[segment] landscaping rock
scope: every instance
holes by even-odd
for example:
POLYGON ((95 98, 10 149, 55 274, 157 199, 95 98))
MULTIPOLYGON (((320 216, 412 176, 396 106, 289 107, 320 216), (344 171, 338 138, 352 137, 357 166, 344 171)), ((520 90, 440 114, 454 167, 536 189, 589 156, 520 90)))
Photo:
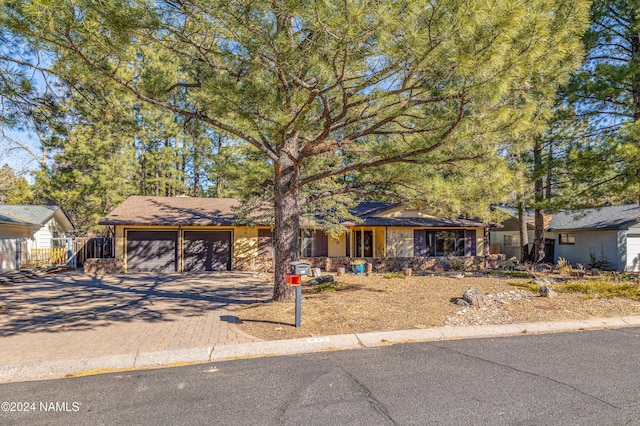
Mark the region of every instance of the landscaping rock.
POLYGON ((469 302, 468 302, 462 298, 456 298, 455 301, 456 299, 455 303, 460 306, 467 307, 471 306, 469 302))
POLYGON ((315 285, 328 282, 332 282, 335 280, 334 279, 333 275, 325 275, 323 276, 319 276, 308 281, 307 284, 311 285, 315 285))
POLYGON ((542 285, 540 289, 540 296, 543 297, 556 297, 559 295, 558 294, 546 285, 542 285))
POLYGON ((470 287, 464 294, 462 299, 469 303, 470 305, 475 306, 479 306, 483 305, 484 301, 483 294, 479 290, 474 287, 470 287))

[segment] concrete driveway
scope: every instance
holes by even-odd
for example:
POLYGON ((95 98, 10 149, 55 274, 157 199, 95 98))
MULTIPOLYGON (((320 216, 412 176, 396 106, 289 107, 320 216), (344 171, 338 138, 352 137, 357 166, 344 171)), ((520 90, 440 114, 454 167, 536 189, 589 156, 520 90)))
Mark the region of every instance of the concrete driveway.
POLYGON ((268 300, 272 294, 272 282, 267 278, 254 277, 251 273, 229 272, 198 274, 123 274, 100 276, 90 276, 73 271, 0 286, 0 367, 13 364, 25 364, 45 361, 105 357, 121 354, 133 354, 191 348, 204 348, 222 344, 246 343, 259 340, 238 330, 234 325, 237 320, 233 313, 233 307, 268 300))

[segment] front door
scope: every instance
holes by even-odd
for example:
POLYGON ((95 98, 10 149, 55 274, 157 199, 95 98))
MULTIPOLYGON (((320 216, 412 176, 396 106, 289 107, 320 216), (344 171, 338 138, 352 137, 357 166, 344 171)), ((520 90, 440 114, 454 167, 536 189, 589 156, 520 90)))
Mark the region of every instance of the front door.
POLYGON ((355 241, 354 257, 373 257, 373 231, 360 230, 355 232, 355 236, 354 243, 355 241))

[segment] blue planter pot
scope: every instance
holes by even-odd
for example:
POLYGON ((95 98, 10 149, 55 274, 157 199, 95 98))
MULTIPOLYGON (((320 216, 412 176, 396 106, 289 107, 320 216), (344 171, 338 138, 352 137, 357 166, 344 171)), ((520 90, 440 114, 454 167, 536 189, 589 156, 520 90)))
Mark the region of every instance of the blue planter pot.
POLYGON ((353 265, 353 269, 354 273, 361 274, 363 274, 365 271, 365 265, 363 264, 355 264, 357 265, 353 265))

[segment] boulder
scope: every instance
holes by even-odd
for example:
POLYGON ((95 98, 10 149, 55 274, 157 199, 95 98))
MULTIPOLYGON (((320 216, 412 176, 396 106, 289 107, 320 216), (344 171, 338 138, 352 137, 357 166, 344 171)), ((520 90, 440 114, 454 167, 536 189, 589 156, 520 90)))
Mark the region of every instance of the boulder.
POLYGON ((456 298, 456 302, 455 303, 460 306, 467 307, 471 306, 469 305, 471 304, 462 298, 456 298))
POLYGON ((540 296, 543 297, 557 297, 558 294, 549 287, 546 285, 541 285, 540 292, 540 296))
POLYGON ((470 305, 475 306, 479 306, 483 305, 484 301, 483 294, 479 290, 474 287, 470 287, 464 294, 462 299, 469 303, 470 305))

